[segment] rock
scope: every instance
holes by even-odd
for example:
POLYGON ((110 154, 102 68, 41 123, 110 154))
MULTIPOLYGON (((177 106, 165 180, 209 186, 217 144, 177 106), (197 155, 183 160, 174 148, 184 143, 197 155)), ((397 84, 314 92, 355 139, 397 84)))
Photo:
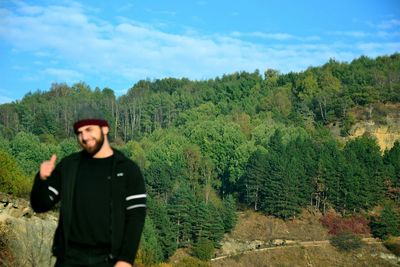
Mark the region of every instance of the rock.
POLYGON ((57 224, 57 215, 53 212, 37 215, 32 210, 28 201, 23 199, 18 199, 10 197, 5 197, 0 193, 1 202, 6 204, 0 206, 0 238, 6 245, 15 260, 12 266, 43 267, 54 266, 55 259, 51 254, 51 247, 54 234, 57 224))

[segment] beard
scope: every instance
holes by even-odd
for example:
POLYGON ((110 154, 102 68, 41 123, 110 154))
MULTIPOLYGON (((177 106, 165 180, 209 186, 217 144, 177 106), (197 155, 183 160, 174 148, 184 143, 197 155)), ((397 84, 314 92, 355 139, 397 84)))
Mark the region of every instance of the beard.
POLYGON ((98 151, 99 152, 102 147, 104 143, 104 136, 105 135, 101 134, 99 139, 95 139, 95 144, 92 146, 87 146, 87 142, 86 141, 81 144, 82 148, 91 156, 95 155, 98 151))

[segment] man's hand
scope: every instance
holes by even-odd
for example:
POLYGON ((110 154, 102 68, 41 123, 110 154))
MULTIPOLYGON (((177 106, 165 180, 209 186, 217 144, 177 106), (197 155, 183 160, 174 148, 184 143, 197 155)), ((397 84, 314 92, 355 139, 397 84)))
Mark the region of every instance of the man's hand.
POLYGON ((132 264, 129 263, 124 261, 117 261, 115 265, 113 266, 116 267, 132 267, 132 264))
POLYGON ((53 154, 50 160, 46 161, 43 162, 40 167, 40 179, 45 180, 50 176, 54 169, 55 169, 57 156, 54 154, 53 154))

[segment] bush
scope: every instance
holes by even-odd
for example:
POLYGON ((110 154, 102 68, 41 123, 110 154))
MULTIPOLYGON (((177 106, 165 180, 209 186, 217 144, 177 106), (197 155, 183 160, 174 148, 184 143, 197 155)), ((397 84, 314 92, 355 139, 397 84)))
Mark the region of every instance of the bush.
POLYGON ((8 153, 0 150, 0 191, 14 196, 21 197, 25 197, 29 196, 29 194, 31 187, 31 180, 27 177, 24 174, 17 164, 14 158, 8 153))
POLYGON ((350 232, 342 232, 330 238, 330 243, 334 246, 341 251, 348 251, 356 249, 361 248, 363 244, 361 237, 350 232))
POLYGON ((212 241, 204 238, 200 238, 198 242, 196 244, 192 251, 193 255, 194 256, 199 259, 205 261, 206 261, 210 260, 212 257, 214 252, 214 248, 213 243, 212 241))
POLYGON ((353 215, 349 217, 345 218, 335 214, 333 212, 329 212, 322 218, 320 220, 323 226, 327 228, 329 234, 336 235, 343 232, 348 232, 356 234, 370 234, 369 220, 359 215, 353 215))
POLYGON ((389 237, 384 243, 384 246, 394 254, 399 257, 400 257, 400 238, 389 237))
POLYGON ((381 213, 379 217, 373 217, 370 223, 373 235, 382 239, 386 239, 390 236, 396 236, 400 235, 400 216, 396 209, 396 205, 392 202, 386 202, 381 213))

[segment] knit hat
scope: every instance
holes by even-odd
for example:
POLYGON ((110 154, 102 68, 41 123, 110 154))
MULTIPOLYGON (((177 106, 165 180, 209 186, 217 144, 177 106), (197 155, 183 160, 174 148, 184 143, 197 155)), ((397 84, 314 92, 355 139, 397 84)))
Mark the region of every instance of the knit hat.
POLYGON ((105 126, 109 127, 109 125, 104 115, 100 110, 96 109, 91 106, 85 106, 81 107, 77 114, 74 125, 73 126, 75 134, 79 128, 84 126, 91 125, 105 126))

